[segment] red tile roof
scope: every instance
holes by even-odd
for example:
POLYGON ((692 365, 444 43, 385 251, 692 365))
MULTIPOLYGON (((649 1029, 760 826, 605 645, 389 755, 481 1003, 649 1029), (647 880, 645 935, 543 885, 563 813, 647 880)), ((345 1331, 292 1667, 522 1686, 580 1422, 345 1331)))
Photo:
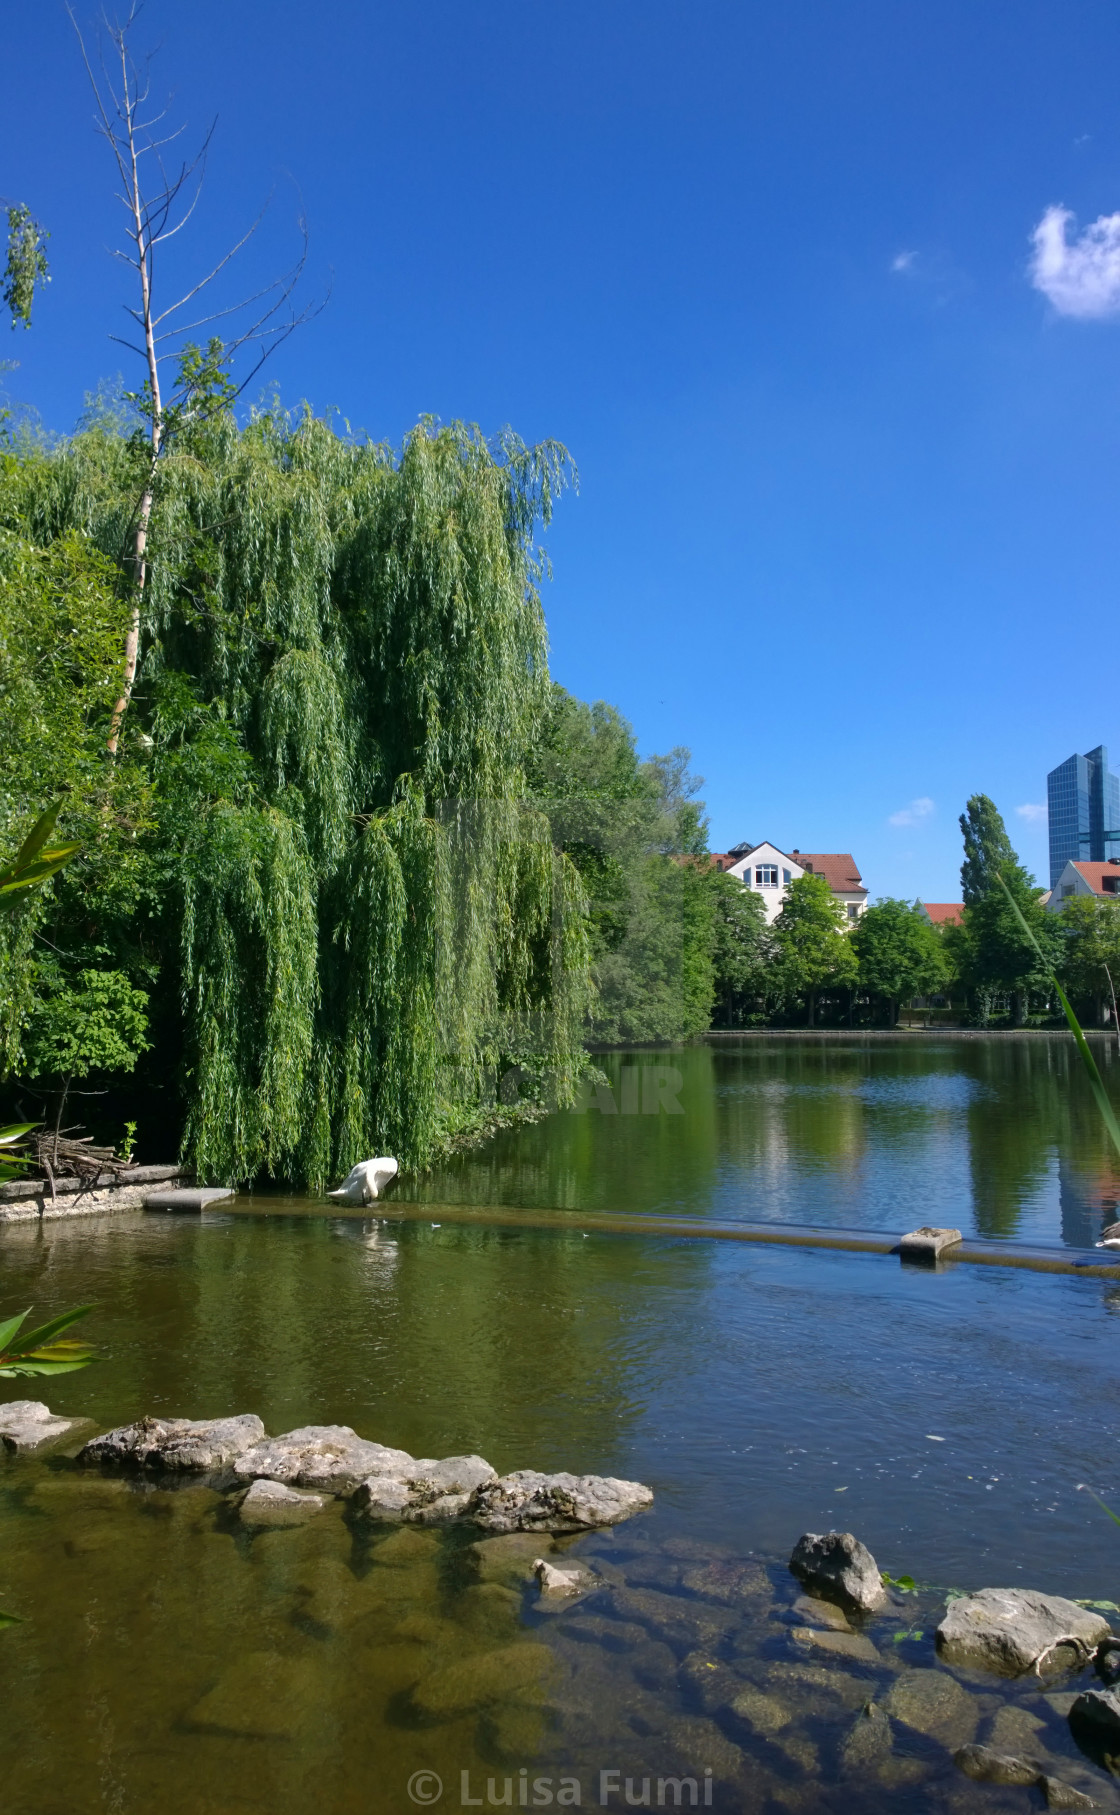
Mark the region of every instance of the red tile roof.
POLYGON ((922 906, 931 922, 936 925, 960 923, 963 913, 963 902, 935 903, 923 902, 922 906))
POLYGON ((834 893, 868 892, 863 888, 861 876, 850 853, 807 853, 794 850, 789 854, 794 862, 810 873, 822 876, 827 880, 834 893))
POLYGON ((1097 895, 1111 895, 1120 891, 1120 865, 1108 862, 1074 861, 1074 867, 1097 895), (1112 885, 1106 889, 1105 884, 1106 877, 1112 885))

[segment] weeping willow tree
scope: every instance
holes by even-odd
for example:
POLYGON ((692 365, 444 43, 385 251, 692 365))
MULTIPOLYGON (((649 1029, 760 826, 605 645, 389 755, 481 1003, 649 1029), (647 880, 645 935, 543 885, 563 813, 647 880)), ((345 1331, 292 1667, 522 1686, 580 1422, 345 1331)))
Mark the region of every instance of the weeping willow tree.
MULTIPOLYGON (((176 953, 186 1152, 202 1176, 236 1181, 264 1173, 320 1186, 359 1158, 383 1149, 414 1165, 474 1116, 511 1072, 542 1099, 566 1100, 577 1077, 589 987, 586 903, 578 876, 525 792, 524 759, 549 689, 537 530, 570 472, 565 450, 423 421, 397 452, 344 437, 322 420, 270 410, 240 428, 229 413, 202 411, 159 466, 150 524, 138 674, 117 761, 146 761, 152 782, 162 944, 176 953)), ((38 547, 81 535, 119 565, 123 595, 137 497, 151 475, 141 438, 97 422, 59 448, 30 448, 7 463, 0 492, 0 522, 38 547)))

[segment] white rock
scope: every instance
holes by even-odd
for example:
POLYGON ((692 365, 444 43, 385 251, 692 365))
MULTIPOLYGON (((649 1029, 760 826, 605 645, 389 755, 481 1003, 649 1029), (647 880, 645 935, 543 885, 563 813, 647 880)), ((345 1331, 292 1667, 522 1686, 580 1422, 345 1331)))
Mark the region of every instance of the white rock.
POLYGON ((53 1415, 46 1404, 41 1402, 17 1400, 0 1405, 0 1446, 13 1453, 32 1450, 62 1438, 74 1430, 91 1422, 87 1418, 71 1419, 53 1415))
POLYGON ((263 1422, 255 1415, 247 1414, 214 1420, 199 1420, 147 1417, 92 1439, 79 1453, 78 1463, 137 1467, 172 1472, 210 1472, 224 1467, 265 1436, 263 1422))
POLYGON ((260 1478, 254 1481, 242 1500, 239 1510, 240 1519, 247 1525, 257 1527, 283 1527, 302 1523, 322 1510, 327 1500, 322 1496, 309 1492, 292 1489, 279 1482, 266 1478, 260 1478))
POLYGON ((1020 1674, 1036 1667, 1053 1669, 1084 1660, 1109 1633, 1108 1622, 1098 1613, 1063 1598, 1020 1589, 983 1589, 972 1595, 953 1599, 935 1633, 938 1652, 948 1663, 984 1667, 1005 1674, 1020 1674))
POLYGON ((484 1529, 499 1533, 523 1530, 573 1531, 616 1524, 653 1503, 653 1491, 641 1483, 590 1475, 577 1477, 564 1472, 550 1475, 526 1469, 483 1484, 472 1494, 469 1515, 484 1529))
POLYGON ((365 1204, 377 1199, 388 1185, 397 1175, 399 1169, 397 1159, 382 1155, 359 1163, 353 1167, 340 1187, 328 1193, 329 1197, 356 1204, 365 1204))
POLYGON ((539 1582, 542 1593, 568 1596, 580 1593, 586 1582, 585 1572, 578 1568, 570 1569, 562 1569, 550 1564, 543 1558, 536 1558, 533 1563, 533 1569, 539 1582))
POLYGON ((307 1426, 258 1443, 239 1457, 233 1467, 236 1478, 248 1481, 265 1477, 285 1483, 340 1494, 352 1493, 359 1483, 369 1476, 406 1476, 416 1465, 410 1454, 359 1438, 349 1426, 307 1426))

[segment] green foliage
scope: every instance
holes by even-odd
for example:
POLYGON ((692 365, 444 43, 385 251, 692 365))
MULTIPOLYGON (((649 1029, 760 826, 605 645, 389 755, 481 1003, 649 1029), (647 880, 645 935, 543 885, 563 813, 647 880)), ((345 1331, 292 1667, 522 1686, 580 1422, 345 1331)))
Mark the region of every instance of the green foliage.
MULTIPOLYGON (((220 370, 200 354, 195 393, 155 478, 139 677, 111 780, 113 811, 100 817, 123 835, 94 842, 82 860, 92 915, 59 888, 49 934, 60 949, 57 978, 41 958, 27 1064, 41 1065, 49 1010, 97 969, 114 976, 118 1012, 157 979, 167 1039, 182 1049, 187 1153, 203 1175, 233 1179, 266 1172, 319 1185, 373 1150, 417 1164, 492 1099, 497 1078, 518 1063, 537 1091, 563 1100, 581 1066, 579 1035, 588 1007, 588 931, 579 874, 549 837, 549 821, 526 797, 524 764, 549 693, 539 583, 545 562, 532 537, 569 473, 564 450, 422 423, 398 453, 345 438, 320 421, 268 411, 240 430, 222 405, 220 370)), ((119 559, 144 466, 137 443, 102 418, 67 444, 11 462, 0 495, 0 521, 43 563, 65 542, 119 559)), ((139 1049, 138 1022, 124 1043, 139 1049)))
POLYGON ((26 836, 15 857, 5 864, 0 864, 0 913, 12 913, 21 902, 20 898, 27 889, 40 885, 65 866, 80 848, 77 844, 48 847, 48 841, 57 821, 61 803, 56 802, 44 811, 26 836))
POLYGON ((35 289, 50 282, 49 268, 43 244, 49 237, 23 204, 12 204, 7 209, 8 242, 1 294, 10 315, 13 330, 21 322, 25 328, 30 328, 35 289))
POLYGON ((788 1003, 803 998, 807 1004, 810 1024, 814 1022, 816 997, 822 989, 851 986, 856 980, 857 958, 846 929, 847 923, 843 907, 837 902, 825 877, 810 874, 792 880, 772 930, 777 950, 774 974, 776 988, 788 1003))
POLYGON ((94 1307, 88 1304, 68 1311, 32 1331, 18 1335, 30 1311, 28 1309, 0 1322, 0 1378, 43 1377, 63 1374, 83 1368, 95 1359, 95 1350, 91 1345, 72 1338, 60 1339, 61 1333, 90 1312, 94 1307))
POLYGON ((712 949, 715 998, 715 1025, 729 1029, 751 1024, 759 1018, 759 1006, 770 989, 769 967, 774 954, 774 943, 767 924, 763 897, 728 874, 713 868, 708 879, 713 911, 712 949))
POLYGON ((1060 914, 1055 917, 1060 941, 1058 968, 1070 994, 1076 998, 1092 999, 1098 1006, 1111 996, 1111 987, 1120 983, 1120 901, 1090 896, 1073 896, 1063 904, 1060 914))
POLYGON ((963 898, 966 908, 977 904, 987 896, 995 885, 995 873, 1019 862, 1011 846, 1002 817, 989 797, 979 793, 969 799, 959 821, 964 841, 965 856, 961 871, 963 898))
POLYGON ((947 974, 939 938, 918 905, 894 898, 885 898, 868 907, 849 936, 858 961, 860 986, 887 1002, 891 1024, 896 1020, 899 1004, 918 994, 936 991, 947 974))
POLYGON ((25 1136, 40 1124, 27 1122, 0 1127, 0 1182, 6 1182, 19 1177, 31 1163, 29 1155, 23 1150, 21 1144, 25 1136))
POLYGON ((132 987, 126 976, 116 970, 87 968, 70 977, 55 965, 42 967, 46 973, 30 1015, 24 1042, 23 1074, 32 1079, 66 1079, 87 1077, 92 1071, 132 1071, 140 1054, 148 1049, 148 993, 132 987))

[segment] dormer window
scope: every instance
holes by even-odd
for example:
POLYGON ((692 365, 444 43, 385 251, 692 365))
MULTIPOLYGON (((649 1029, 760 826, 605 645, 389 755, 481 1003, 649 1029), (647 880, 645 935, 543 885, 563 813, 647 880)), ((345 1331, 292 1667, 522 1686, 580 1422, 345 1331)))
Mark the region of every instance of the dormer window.
POLYGON ((778 869, 776 865, 760 865, 755 868, 755 885, 757 889, 778 888, 778 869))

